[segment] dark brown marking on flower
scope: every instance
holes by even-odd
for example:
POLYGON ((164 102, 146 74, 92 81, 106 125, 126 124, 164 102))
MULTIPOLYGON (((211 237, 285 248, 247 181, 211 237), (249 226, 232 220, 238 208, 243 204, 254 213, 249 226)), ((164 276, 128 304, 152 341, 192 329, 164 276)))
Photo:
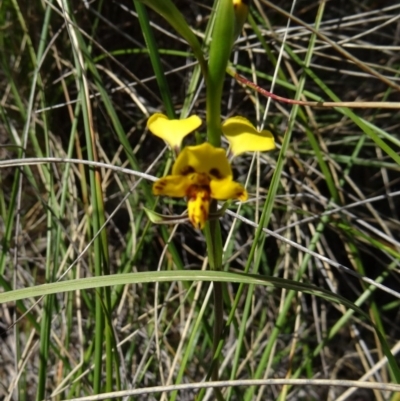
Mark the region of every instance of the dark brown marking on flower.
POLYGON ((204 203, 209 201, 210 200, 210 196, 209 189, 207 186, 205 189, 204 187, 205 191, 201 197, 201 201, 204 202, 204 203))
POLYGON ((236 199, 240 199, 245 195, 245 191, 239 191, 241 192, 237 192, 236 195, 236 199))
POLYGON ((222 179, 223 178, 221 172, 216 168, 212 168, 209 172, 210 175, 218 179, 222 179))
POLYGON ((162 191, 165 187, 166 186, 166 182, 164 181, 160 181, 155 184, 154 185, 154 189, 158 191, 162 191))
POLYGON ((202 203, 200 206, 200 212, 202 216, 202 220, 205 221, 208 219, 208 210, 206 208, 202 203))
POLYGON ((196 185, 191 185, 186 191, 186 196, 188 199, 195 200, 196 198, 198 189, 196 185))
POLYGON ((188 165, 188 166, 183 167, 181 171, 180 172, 181 175, 185 176, 195 172, 195 170, 192 166, 188 165))

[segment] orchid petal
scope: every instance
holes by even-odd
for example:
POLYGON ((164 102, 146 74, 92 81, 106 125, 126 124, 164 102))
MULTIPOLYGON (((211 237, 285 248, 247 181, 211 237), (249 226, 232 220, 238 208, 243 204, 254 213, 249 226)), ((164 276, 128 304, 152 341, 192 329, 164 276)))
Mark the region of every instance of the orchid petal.
POLYGON ((201 119, 196 114, 184 119, 170 119, 165 115, 160 113, 156 113, 148 118, 147 125, 148 129, 156 136, 162 139, 169 144, 171 148, 176 150, 180 148, 183 138, 193 131, 197 129, 202 123, 201 119))
POLYGON ((188 146, 184 148, 177 158, 173 166, 172 171, 172 175, 186 175, 193 172, 206 174, 214 178, 220 179, 228 177, 232 177, 232 170, 225 153, 225 150, 221 148, 217 148, 206 142, 200 145, 194 146, 188 146))
POLYGON ((241 201, 247 200, 248 196, 247 192, 243 186, 236 182, 228 178, 220 180, 212 180, 210 183, 211 197, 218 200, 237 199, 241 201))
POLYGON ((236 116, 228 119, 222 124, 222 131, 229 142, 231 146, 231 151, 235 157, 236 156, 247 151, 267 151, 275 149, 275 141, 271 131, 265 130, 258 132, 248 119, 240 116, 236 116))
POLYGON ((185 197, 188 189, 192 184, 189 178, 184 176, 178 175, 171 175, 158 179, 153 185, 153 194, 157 196, 160 195, 172 197, 185 197))

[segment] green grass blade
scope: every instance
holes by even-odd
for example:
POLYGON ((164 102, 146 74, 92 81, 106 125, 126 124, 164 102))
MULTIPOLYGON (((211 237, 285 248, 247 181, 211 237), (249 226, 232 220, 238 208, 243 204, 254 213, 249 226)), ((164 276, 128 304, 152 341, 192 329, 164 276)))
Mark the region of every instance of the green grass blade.
POLYGON ((164 72, 156 43, 149 21, 147 12, 140 0, 134 0, 134 4, 137 11, 140 24, 144 38, 146 43, 153 68, 166 111, 167 116, 171 119, 175 119, 175 112, 168 83, 164 72))

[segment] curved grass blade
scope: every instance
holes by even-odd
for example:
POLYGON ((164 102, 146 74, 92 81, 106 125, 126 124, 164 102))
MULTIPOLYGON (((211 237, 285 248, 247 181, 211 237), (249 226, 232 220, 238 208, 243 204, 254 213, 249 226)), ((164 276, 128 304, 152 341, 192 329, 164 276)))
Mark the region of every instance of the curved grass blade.
POLYGON ((138 0, 142 3, 151 8, 163 17, 189 44, 191 46, 192 50, 200 65, 204 76, 207 76, 207 65, 202 52, 201 46, 195 35, 188 25, 182 14, 171 0, 138 0))

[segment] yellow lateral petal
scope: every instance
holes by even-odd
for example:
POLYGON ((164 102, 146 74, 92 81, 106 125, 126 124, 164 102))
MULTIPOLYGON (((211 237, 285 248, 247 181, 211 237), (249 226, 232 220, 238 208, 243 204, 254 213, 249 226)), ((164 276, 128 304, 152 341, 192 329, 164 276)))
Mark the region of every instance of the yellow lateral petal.
POLYGON ((188 178, 189 177, 174 175, 170 175, 157 180, 153 185, 153 194, 157 196, 160 195, 172 197, 185 197, 188 189, 192 183, 188 178))
POLYGON ((232 176, 232 171, 224 149, 215 147, 207 142, 194 146, 188 146, 184 148, 177 158, 173 166, 172 171, 172 175, 186 175, 193 172, 210 175, 215 178, 223 178, 232 176))
POLYGON ((271 132, 267 130, 265 130, 258 132, 248 119, 240 116, 236 116, 228 119, 222 124, 222 130, 225 136, 230 143, 231 147, 231 151, 235 157, 236 156, 247 151, 267 151, 275 149, 275 143, 274 138, 271 132))
POLYGON ((230 177, 222 180, 212 180, 210 183, 211 197, 218 200, 237 199, 241 201, 247 200, 248 196, 247 192, 243 186, 236 182, 231 180, 230 177))
POLYGON ((166 115, 160 113, 156 113, 148 118, 147 125, 148 129, 156 136, 162 139, 170 145, 172 149, 179 149, 181 145, 183 138, 196 129, 202 124, 200 117, 193 115, 187 118, 179 120, 180 119, 174 119, 170 120, 166 115))

